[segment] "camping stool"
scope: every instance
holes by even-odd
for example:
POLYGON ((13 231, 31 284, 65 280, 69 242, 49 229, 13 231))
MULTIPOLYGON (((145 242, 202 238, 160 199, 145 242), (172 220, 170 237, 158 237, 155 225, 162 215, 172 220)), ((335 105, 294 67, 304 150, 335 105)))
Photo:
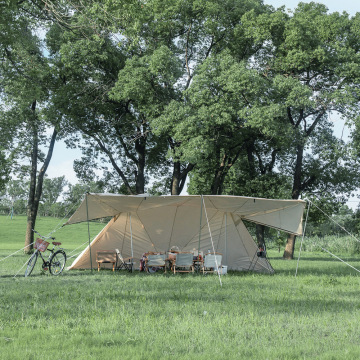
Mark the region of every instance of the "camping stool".
POLYGON ((114 264, 113 265, 112 268, 113 272, 115 269, 116 259, 116 252, 114 251, 107 251, 103 250, 105 251, 97 251, 96 256, 96 260, 98 267, 98 271, 100 271, 101 264, 110 263, 114 264))

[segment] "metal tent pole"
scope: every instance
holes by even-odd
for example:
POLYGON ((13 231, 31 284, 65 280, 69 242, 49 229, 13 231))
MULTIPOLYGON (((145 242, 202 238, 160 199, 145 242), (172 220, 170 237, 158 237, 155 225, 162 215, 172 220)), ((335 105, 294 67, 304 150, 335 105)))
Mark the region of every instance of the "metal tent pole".
POLYGON ((298 269, 300 257, 302 249, 302 247, 304 239, 305 233, 308 217, 310 207, 311 203, 309 202, 308 201, 308 206, 306 218, 304 227, 303 231, 301 244, 300 247, 298 259, 297 264, 296 270, 295 277, 297 276, 298 269))
POLYGON ((227 250, 227 213, 225 213, 225 257, 226 265, 228 265, 227 250))
POLYGON ((133 272, 133 256, 134 258, 133 249, 133 238, 132 229, 131 214, 129 214, 130 220, 130 227, 131 243, 131 258, 132 256, 131 262, 132 266, 131 269, 132 269, 131 271, 133 272))
MULTIPOLYGON (((200 214, 200 224, 199 233, 198 250, 198 259, 199 261, 200 251, 200 246, 201 236, 202 220, 202 211, 203 199, 203 195, 201 195, 200 201, 201 199, 200 214)), ((198 266, 198 272, 200 272, 200 266, 198 266)))
POLYGON ((207 213, 205 202, 203 200, 204 210, 208 227, 208 229, 211 241, 213 251, 215 260, 216 268, 219 278, 220 286, 222 286, 222 283, 220 274, 219 267, 216 256, 214 244, 212 236, 211 230, 207 213))
POLYGON ((92 261, 91 249, 90 242, 91 244, 90 235, 89 219, 88 206, 88 197, 89 193, 87 193, 85 194, 86 204, 87 221, 88 228, 88 232, 89 246, 90 262, 91 268, 91 272, 93 272, 92 261))

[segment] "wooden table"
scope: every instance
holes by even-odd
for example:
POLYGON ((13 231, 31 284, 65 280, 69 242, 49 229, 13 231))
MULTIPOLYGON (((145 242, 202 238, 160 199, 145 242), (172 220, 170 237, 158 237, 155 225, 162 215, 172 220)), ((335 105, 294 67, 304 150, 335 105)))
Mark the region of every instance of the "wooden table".
POLYGON ((102 251, 97 251, 96 256, 96 261, 98 265, 98 271, 100 271, 101 264, 110 263, 114 264, 113 265, 112 268, 113 272, 115 269, 115 265, 117 261, 117 256, 115 251, 105 250, 100 250, 102 251))

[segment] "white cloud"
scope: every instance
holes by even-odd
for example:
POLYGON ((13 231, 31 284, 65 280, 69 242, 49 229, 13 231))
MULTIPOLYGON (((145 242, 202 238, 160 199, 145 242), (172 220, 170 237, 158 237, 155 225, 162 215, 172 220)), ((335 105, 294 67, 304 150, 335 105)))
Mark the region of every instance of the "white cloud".
POLYGON ((66 180, 70 182, 72 184, 74 184, 78 182, 78 180, 75 173, 73 169, 73 160, 75 159, 67 159, 63 161, 58 163, 53 162, 49 164, 49 166, 47 172, 48 177, 51 178, 59 177, 65 175, 66 180))

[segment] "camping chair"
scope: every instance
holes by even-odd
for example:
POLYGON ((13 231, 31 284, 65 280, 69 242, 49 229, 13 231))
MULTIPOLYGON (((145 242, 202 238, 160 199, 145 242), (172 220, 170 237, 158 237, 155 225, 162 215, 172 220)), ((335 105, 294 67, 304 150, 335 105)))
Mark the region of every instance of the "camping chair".
POLYGON ((117 259, 116 270, 120 270, 122 269, 127 270, 130 272, 132 272, 133 268, 133 259, 134 258, 130 257, 124 259, 121 254, 119 250, 120 249, 115 249, 117 255, 117 259))
POLYGON ((178 253, 173 263, 172 268, 172 269, 175 275, 176 271, 181 272, 194 272, 193 255, 192 253, 178 253), (182 270, 177 270, 179 268, 182 270))
POLYGON ((165 254, 149 254, 145 260, 145 270, 150 273, 152 273, 154 272, 159 268, 163 267, 164 269, 165 274, 166 272, 166 267, 165 254))
POLYGON ((202 270, 203 270, 203 274, 210 272, 217 272, 217 266, 220 271, 221 267, 222 259, 222 254, 206 254, 204 258, 204 262, 202 270))

